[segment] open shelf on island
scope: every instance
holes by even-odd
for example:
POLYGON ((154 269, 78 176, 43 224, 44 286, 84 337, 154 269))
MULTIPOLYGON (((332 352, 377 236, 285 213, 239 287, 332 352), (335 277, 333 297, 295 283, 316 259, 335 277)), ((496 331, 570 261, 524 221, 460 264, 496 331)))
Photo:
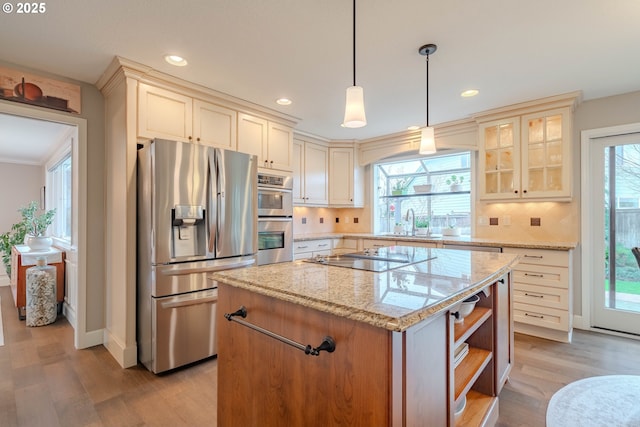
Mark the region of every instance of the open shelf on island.
POLYGON ((479 328, 492 314, 492 310, 485 307, 477 307, 460 323, 454 323, 454 349, 465 340, 479 328))
POLYGON ((487 425, 487 421, 493 416, 497 417, 497 413, 493 414, 496 408, 497 398, 480 393, 474 390, 470 390, 467 394, 467 399, 465 408, 463 412, 455 422, 455 427, 472 426, 480 426, 487 425))
POLYGON ((492 352, 487 350, 471 347, 470 347, 467 355, 455 369, 454 380, 454 399, 457 403, 460 397, 468 392, 491 359, 492 355, 492 352))

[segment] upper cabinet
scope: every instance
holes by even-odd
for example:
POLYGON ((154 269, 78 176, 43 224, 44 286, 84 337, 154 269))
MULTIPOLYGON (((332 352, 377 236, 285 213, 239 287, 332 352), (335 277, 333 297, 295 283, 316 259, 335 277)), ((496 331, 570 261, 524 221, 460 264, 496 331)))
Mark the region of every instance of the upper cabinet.
POLYGON ((293 141, 293 202, 297 205, 305 205, 326 206, 329 201, 328 183, 329 155, 329 150, 326 146, 310 142, 295 138, 293 141))
POLYGON ((195 142, 200 144, 234 150, 236 149, 236 131, 237 113, 233 110, 171 91, 149 85, 144 83, 140 83, 138 101, 138 136, 151 139, 160 138, 188 142, 195 142))
POLYGON ((571 200, 571 129, 572 115, 571 108, 566 107, 481 123, 479 127, 480 144, 479 157, 479 194, 481 200, 511 200, 536 199, 571 200))
POLYGON ((364 203, 363 195, 364 193, 363 171, 356 160, 357 150, 352 147, 329 147, 329 205, 336 206, 363 207, 364 203))
POLYGON ((138 135, 149 139, 158 138, 187 142, 192 133, 193 101, 190 97, 142 83, 138 84, 138 135))
POLYGON ((212 146, 232 150, 236 150, 236 146, 237 112, 230 109, 226 108, 200 100, 194 100, 193 107, 193 132, 195 136, 195 141, 204 145, 212 146))
POLYGON ((238 113, 238 123, 237 146, 238 151, 258 155, 258 165, 261 167, 286 171, 292 171, 293 154, 293 132, 292 128, 244 113, 238 113))

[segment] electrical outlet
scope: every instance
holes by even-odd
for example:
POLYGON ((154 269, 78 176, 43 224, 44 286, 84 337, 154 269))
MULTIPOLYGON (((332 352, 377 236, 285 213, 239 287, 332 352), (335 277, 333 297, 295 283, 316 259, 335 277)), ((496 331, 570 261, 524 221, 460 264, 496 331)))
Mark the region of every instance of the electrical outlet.
POLYGON ((489 220, 489 225, 494 226, 495 226, 499 225, 499 221, 497 217, 490 217, 489 220))
POLYGON ((340 218, 336 217, 335 222, 338 223, 339 223, 339 219, 340 218))
POLYGON ((350 217, 346 216, 345 219, 345 223, 347 223, 347 225, 350 221, 350 217))
POLYGON ((319 220, 320 224, 323 224, 324 222, 324 218, 320 217, 319 220))
POLYGON ((302 220, 301 219, 303 225, 307 223, 307 218, 305 217, 303 217, 302 220))
POLYGON ((541 226, 541 218, 537 218, 531 217, 530 220, 530 225, 533 226, 541 226))
POLYGON ((489 225, 489 221, 487 216, 478 216, 477 221, 477 225, 480 226, 487 226, 489 225))
POLYGON ((358 217, 354 217, 354 222, 355 224, 359 223, 359 219, 358 217))
POLYGON ((505 226, 510 226, 511 224, 511 219, 510 215, 506 215, 502 217, 502 224, 505 226))

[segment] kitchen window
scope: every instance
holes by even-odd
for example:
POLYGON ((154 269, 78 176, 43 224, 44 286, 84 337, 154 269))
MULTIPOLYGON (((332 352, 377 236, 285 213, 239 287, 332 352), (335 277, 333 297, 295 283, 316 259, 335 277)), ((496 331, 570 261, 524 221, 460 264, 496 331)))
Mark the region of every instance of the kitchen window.
POLYGON ((471 161, 469 152, 380 163, 374 165, 374 180, 376 191, 374 198, 374 233, 385 233, 411 231, 411 218, 406 222, 407 213, 411 208, 415 214, 416 226, 422 229, 426 228, 431 235, 447 234, 452 235, 471 235, 471 194, 470 189, 471 161))

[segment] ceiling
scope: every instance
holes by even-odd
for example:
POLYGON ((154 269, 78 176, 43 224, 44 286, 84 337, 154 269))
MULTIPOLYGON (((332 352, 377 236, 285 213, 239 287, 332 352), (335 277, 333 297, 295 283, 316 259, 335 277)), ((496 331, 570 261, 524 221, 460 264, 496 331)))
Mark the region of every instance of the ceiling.
POLYGON ((22 117, 6 114, 0 114, 0 162, 4 162, 31 165, 43 165, 65 141, 63 137, 68 133, 71 126, 53 122, 22 117))
POLYGON ((291 115, 300 119, 297 129, 329 139, 364 139, 404 131, 409 125, 425 125, 425 58, 417 53, 420 46, 427 43, 437 43, 438 49, 430 58, 430 124, 436 124, 466 118, 476 112, 581 89, 584 100, 640 90, 640 57, 637 53, 637 43, 640 39, 640 2, 636 0, 481 0, 360 0, 357 5, 357 84, 364 88, 368 125, 359 129, 342 129, 345 89, 352 84, 352 1, 344 0, 61 0, 46 3, 47 12, 37 15, 4 14, 0 31, 0 56, 1 60, 95 84, 116 54, 178 77, 291 115), (169 52, 185 56, 190 65, 180 68, 166 64, 162 57, 169 52), (472 88, 481 91, 475 98, 461 98, 460 92, 472 88), (293 104, 285 107, 274 104, 279 97, 292 98, 293 104))

